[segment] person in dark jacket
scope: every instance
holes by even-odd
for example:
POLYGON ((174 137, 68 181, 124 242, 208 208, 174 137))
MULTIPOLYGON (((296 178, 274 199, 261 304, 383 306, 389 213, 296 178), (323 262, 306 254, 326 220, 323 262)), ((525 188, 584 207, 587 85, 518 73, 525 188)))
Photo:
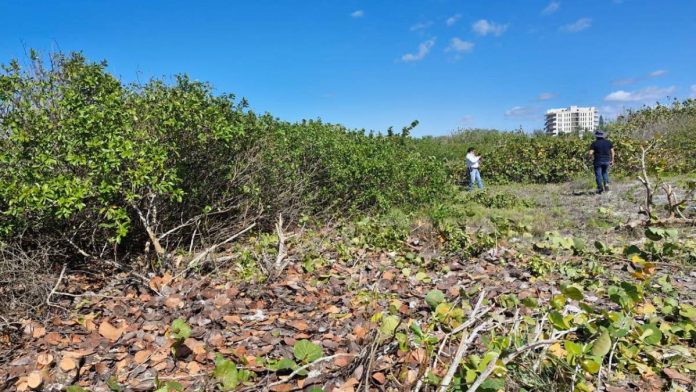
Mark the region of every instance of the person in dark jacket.
POLYGON ((607 139, 605 134, 602 130, 595 132, 596 140, 591 144, 589 154, 593 159, 593 163, 598 194, 608 191, 609 177, 608 175, 609 167, 614 164, 615 153, 613 143, 607 139))

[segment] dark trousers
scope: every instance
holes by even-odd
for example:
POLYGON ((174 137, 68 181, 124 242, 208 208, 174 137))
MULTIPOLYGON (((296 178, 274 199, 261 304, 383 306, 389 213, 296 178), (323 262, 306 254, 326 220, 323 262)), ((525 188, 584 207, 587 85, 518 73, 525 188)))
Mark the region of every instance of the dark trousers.
POLYGON ((604 191, 607 184, 609 184, 609 179, 608 175, 609 163, 595 163, 594 165, 595 177, 597 188, 600 192, 604 191))

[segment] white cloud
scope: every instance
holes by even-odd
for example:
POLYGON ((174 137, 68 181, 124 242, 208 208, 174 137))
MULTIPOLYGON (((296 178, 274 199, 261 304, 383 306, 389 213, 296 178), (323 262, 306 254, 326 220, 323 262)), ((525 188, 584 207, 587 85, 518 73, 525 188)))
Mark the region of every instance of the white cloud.
POLYGON ((447 19, 446 21, 446 25, 449 27, 450 27, 457 23, 457 21, 461 18, 461 14, 455 14, 447 19))
POLYGON ((694 98, 696 98, 696 84, 694 84, 690 86, 691 97, 694 98))
POLYGON ((623 86, 633 84, 637 82, 639 80, 636 78, 625 78, 623 79, 619 79, 612 81, 612 84, 618 86, 623 86))
POLYGON ((549 15, 554 13, 558 11, 560 7, 560 2, 556 1, 551 1, 542 11, 543 16, 544 15, 549 15))
POLYGON ((505 111, 505 116, 510 117, 523 117, 530 116, 532 113, 532 109, 522 106, 516 106, 512 108, 505 111))
POLYGON ((418 52, 416 54, 410 53, 403 55, 401 58, 402 61, 407 62, 419 61, 425 58, 435 44, 435 38, 432 38, 419 44, 418 52))
POLYGON ((548 100, 554 98, 558 95, 557 94, 548 92, 543 92, 545 93, 542 93, 536 98, 541 101, 546 100, 548 100))
POLYGON ((450 40, 450 45, 444 50, 448 52, 464 53, 468 53, 472 51, 475 45, 474 43, 467 41, 461 40, 459 37, 455 37, 450 40))
POLYGON ((485 36, 491 34, 496 36, 500 36, 507 30, 508 26, 507 24, 504 25, 483 19, 481 19, 472 24, 472 28, 474 32, 482 36, 485 36))
POLYGON ((676 86, 671 86, 666 88, 652 87, 648 87, 631 92, 620 90, 611 93, 604 98, 605 101, 612 102, 644 102, 661 99, 676 92, 676 86))
POLYGON ((354 18, 362 18, 364 15, 364 11, 362 10, 356 10, 349 15, 354 18))
POLYGON ((649 77, 658 77, 663 76, 668 73, 667 72, 666 70, 658 70, 651 72, 649 75, 649 77))
POLYGON ((427 21, 425 22, 420 22, 410 27, 410 31, 416 31, 426 29, 432 25, 434 23, 431 21, 427 21))
POLYGON ((473 126, 473 125, 475 121, 475 117, 471 115, 466 115, 462 117, 461 121, 461 125, 464 126, 473 126))
POLYGON ((592 26, 592 19, 588 18, 581 18, 576 21, 572 23, 565 25, 561 27, 561 31, 572 33, 580 32, 592 26))

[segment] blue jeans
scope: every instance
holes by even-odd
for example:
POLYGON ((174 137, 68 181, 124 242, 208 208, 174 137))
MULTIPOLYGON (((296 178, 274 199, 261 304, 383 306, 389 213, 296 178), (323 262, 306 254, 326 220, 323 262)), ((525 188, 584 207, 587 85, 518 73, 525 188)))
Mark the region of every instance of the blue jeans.
POLYGON ((478 168, 472 168, 470 169, 469 170, 469 175, 470 179, 469 190, 472 190, 476 181, 477 184, 479 189, 483 189, 484 188, 479 170, 478 168))
POLYGON ((595 163, 594 166, 596 185, 597 183, 597 190, 600 192, 604 192, 605 188, 609 183, 608 171, 609 167, 609 163, 595 163))

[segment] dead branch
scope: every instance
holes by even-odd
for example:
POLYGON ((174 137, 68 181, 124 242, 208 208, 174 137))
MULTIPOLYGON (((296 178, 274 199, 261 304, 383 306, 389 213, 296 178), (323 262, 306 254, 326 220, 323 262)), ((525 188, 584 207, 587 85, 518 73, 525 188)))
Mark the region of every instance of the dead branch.
POLYGON ((51 297, 56 294, 57 290, 57 289, 61 283, 65 273, 67 267, 67 263, 62 266, 61 272, 54 286, 51 291, 48 295, 45 302, 47 306, 51 306, 60 308, 65 310, 65 308, 51 302, 51 297))
POLYGON ((196 266, 202 260, 212 252, 219 247, 230 242, 231 242, 256 226, 256 221, 242 230, 223 241, 219 243, 213 245, 201 252, 190 261, 186 269, 185 269, 175 276, 178 278, 185 274, 196 266))
POLYGON ((353 357, 357 354, 345 353, 339 353, 333 355, 320 358, 310 363, 297 368, 291 373, 286 377, 278 381, 271 383, 266 386, 264 390, 269 390, 273 387, 284 383, 291 379, 303 371, 318 363, 327 361, 332 360, 336 358, 348 356, 353 357))

